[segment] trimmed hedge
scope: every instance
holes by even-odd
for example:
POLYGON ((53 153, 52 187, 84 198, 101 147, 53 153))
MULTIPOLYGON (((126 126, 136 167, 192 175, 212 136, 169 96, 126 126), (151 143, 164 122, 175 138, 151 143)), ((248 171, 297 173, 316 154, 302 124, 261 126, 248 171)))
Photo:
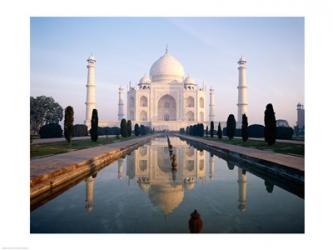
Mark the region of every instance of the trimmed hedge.
POLYGON ((293 134, 294 132, 292 128, 290 127, 277 127, 276 130, 277 135, 277 139, 292 139, 293 134))
POLYGON ((63 136, 63 131, 60 125, 56 123, 50 123, 45 125, 40 128, 39 133, 40 138, 58 138, 63 136))
POLYGON ((264 128, 266 128, 262 125, 257 124, 253 124, 248 127, 248 133, 249 137, 259 138, 263 138, 264 136, 264 128))
POLYGON ((120 133, 120 128, 118 127, 98 127, 98 135, 119 135, 120 133))
MULTIPOLYGON (((235 137, 241 137, 241 129, 236 128, 235 131, 235 137)), ((227 129, 225 126, 222 131, 223 136, 227 136, 227 129)))
POLYGON ((77 124, 73 126, 73 136, 76 137, 88 136, 88 129, 86 125, 81 124, 77 124))

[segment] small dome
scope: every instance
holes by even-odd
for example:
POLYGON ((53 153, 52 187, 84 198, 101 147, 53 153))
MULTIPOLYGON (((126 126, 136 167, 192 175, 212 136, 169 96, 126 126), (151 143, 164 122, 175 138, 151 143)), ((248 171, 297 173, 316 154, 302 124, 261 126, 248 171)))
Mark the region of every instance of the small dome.
POLYGON ((181 63, 174 57, 166 51, 166 53, 161 57, 151 66, 150 71, 150 76, 153 81, 160 80, 175 80, 182 81, 184 78, 184 69, 181 63))
POLYGON ((189 74, 185 79, 184 82, 185 84, 190 85, 190 84, 195 85, 195 81, 193 79, 189 74))
POLYGON ((150 80, 149 76, 145 75, 139 80, 139 84, 150 84, 151 82, 151 78, 150 80))
POLYGON ((143 192, 148 192, 150 188, 150 183, 140 182, 138 184, 140 188, 143 192))
POLYGON ((192 190, 195 186, 195 182, 190 182, 188 183, 184 183, 185 188, 188 190, 192 190))

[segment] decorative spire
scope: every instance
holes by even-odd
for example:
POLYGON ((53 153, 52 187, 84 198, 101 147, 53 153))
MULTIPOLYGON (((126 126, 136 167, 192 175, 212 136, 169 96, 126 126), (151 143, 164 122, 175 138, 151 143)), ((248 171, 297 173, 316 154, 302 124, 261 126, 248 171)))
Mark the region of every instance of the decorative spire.
POLYGON ((165 54, 168 54, 168 44, 166 44, 165 54))
POLYGON ((243 55, 242 55, 239 60, 238 63, 239 64, 246 64, 246 60, 244 59, 243 55))

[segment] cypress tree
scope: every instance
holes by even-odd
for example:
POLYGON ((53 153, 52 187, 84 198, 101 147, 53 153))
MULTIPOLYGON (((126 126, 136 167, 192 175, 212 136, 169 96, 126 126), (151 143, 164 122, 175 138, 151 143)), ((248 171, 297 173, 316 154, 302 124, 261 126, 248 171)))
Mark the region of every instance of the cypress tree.
POLYGON ((71 106, 67 106, 65 110, 64 128, 64 136, 66 139, 68 143, 70 143, 73 135, 73 129, 74 113, 73 108, 71 106))
POLYGON ((220 122, 219 121, 217 134, 219 139, 223 138, 222 137, 222 131, 220 122))
POLYGON ((139 136, 140 134, 140 129, 138 124, 136 123, 134 128, 134 132, 135 136, 139 136))
POLYGON ((215 122, 211 121, 210 126, 210 135, 212 139, 214 136, 214 123, 215 122))
POLYGON ((248 119, 245 113, 244 115, 243 113, 242 118, 242 123, 241 134, 243 142, 246 142, 248 139, 248 119))
POLYGON ((147 130, 145 126, 144 125, 140 125, 140 134, 142 135, 146 135, 147 134, 147 130))
POLYGON ((122 137, 127 137, 127 124, 126 119, 122 119, 121 121, 120 128, 120 133, 122 137))
POLYGON ((93 109, 92 114, 91 123, 91 127, 90 132, 91 140, 95 142, 98 140, 98 114, 97 109, 93 109))
POLYGON ((272 104, 267 104, 265 112, 265 119, 264 117, 265 125, 265 131, 264 129, 265 141, 269 144, 267 145, 272 145, 275 143, 276 139, 276 122, 275 113, 272 104))
POLYGON ((128 120, 127 123, 127 135, 129 138, 132 134, 132 125, 131 120, 128 120))
POLYGON ((205 131, 207 138, 209 134, 209 130, 207 125, 206 127, 206 131, 205 131))
POLYGON ((200 137, 204 137, 204 124, 201 123, 200 126, 200 137))
POLYGON ((229 139, 229 140, 233 139, 234 135, 235 135, 236 123, 235 118, 233 114, 231 114, 228 116, 227 123, 227 135, 229 139))

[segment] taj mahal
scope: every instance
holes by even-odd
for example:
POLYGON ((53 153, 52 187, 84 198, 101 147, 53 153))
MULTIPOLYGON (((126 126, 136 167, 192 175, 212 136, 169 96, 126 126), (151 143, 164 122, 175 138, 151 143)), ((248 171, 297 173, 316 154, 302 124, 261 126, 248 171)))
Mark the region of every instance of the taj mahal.
MULTIPOLYGON (((166 49, 165 52, 158 60, 154 62, 150 68, 149 75, 145 75, 140 79, 135 87, 129 85, 127 91, 127 115, 125 115, 124 98, 123 100, 124 88, 120 87, 118 93, 118 121, 100 121, 98 126, 119 126, 119 121, 124 118, 131 120, 132 124, 139 123, 137 124, 148 126, 158 131, 163 130, 177 131, 192 124, 203 123, 206 127, 211 121, 215 122, 215 105, 214 88, 209 88, 209 107, 207 104, 207 92, 204 86, 199 86, 189 74, 186 75, 183 65, 166 49), (208 107, 208 114, 205 113, 208 107)), ((95 74, 96 60, 94 56, 90 56, 87 60, 88 76, 87 84, 86 115, 85 124, 90 128, 90 123, 92 111, 96 106, 95 87, 96 89, 95 74)), ((247 114, 248 110, 246 72, 246 62, 242 56, 238 62, 239 77, 238 90, 238 107, 237 124, 240 125, 242 114, 247 114)))

